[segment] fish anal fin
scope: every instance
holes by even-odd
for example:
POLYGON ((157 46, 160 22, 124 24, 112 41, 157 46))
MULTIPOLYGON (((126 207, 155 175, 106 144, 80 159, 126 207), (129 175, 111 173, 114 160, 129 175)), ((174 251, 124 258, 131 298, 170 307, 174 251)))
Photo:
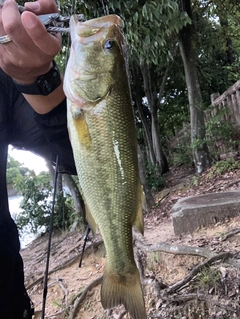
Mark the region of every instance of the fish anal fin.
POLYGON ((140 183, 139 186, 139 194, 138 199, 139 197, 138 204, 135 220, 134 220, 133 224, 143 236, 144 232, 144 223, 143 212, 143 208, 146 204, 145 194, 141 185, 140 183))
POLYGON ((93 234, 95 237, 98 227, 95 221, 87 204, 85 203, 86 214, 87 220, 89 224, 93 234))
POLYGON ((143 295, 139 274, 137 268, 134 273, 124 274, 116 274, 109 272, 106 267, 104 274, 101 290, 101 302, 104 309, 109 309, 121 304, 125 306, 126 311, 130 314, 131 318, 136 319, 147 319, 143 295))

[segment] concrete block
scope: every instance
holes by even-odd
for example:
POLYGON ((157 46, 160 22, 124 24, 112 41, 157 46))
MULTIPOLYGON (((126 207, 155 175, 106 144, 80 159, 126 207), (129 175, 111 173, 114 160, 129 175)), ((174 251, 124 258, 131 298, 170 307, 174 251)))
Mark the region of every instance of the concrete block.
POLYGON ((172 209, 173 213, 172 216, 172 220, 175 234, 180 235, 186 233, 191 233, 195 230, 199 228, 205 227, 216 224, 217 222, 221 222, 232 217, 238 216, 240 213, 240 191, 238 190, 236 191, 232 191, 217 193, 213 193, 179 199, 172 209))

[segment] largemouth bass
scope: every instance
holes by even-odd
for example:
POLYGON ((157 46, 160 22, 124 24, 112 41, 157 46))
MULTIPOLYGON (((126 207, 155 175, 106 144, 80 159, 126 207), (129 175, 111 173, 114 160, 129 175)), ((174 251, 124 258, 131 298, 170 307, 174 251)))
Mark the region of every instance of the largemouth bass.
POLYGON ((142 206, 144 198, 138 171, 137 148, 135 128, 126 62, 126 48, 124 36, 121 30, 122 22, 118 16, 112 15, 79 23, 73 15, 70 22, 71 49, 64 80, 64 90, 68 100, 67 113, 69 134, 73 150, 80 185, 86 207, 88 220, 94 233, 99 229, 105 244, 107 259, 101 290, 101 301, 103 306, 106 310, 122 303, 133 319, 146 319, 146 314, 142 289, 138 270, 135 264, 132 243, 132 226, 136 226, 139 231, 143 234, 143 223, 142 206))

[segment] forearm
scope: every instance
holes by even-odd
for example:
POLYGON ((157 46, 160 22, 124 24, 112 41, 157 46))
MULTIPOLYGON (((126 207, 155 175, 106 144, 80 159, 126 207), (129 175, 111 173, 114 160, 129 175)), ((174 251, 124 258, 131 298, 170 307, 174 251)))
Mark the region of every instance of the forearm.
MULTIPOLYGON (((21 85, 31 85, 42 75, 46 74, 52 67, 52 61, 61 48, 61 35, 48 33, 45 27, 35 14, 40 14, 57 11, 57 7, 54 0, 39 0, 34 2, 26 3, 25 6, 27 10, 31 10, 34 12, 26 11, 20 15, 16 2, 13 0, 5 1, 3 6, 0 10, 0 34, 3 35, 7 34, 11 41, 0 45, 0 66, 4 72, 10 76, 15 82, 21 85)), ((20 87, 19 91, 23 93, 26 99, 36 112, 40 114, 44 114, 50 111, 60 103, 64 99, 64 95, 62 85, 57 87, 55 82, 52 90, 48 95, 36 92, 24 92, 20 87)))

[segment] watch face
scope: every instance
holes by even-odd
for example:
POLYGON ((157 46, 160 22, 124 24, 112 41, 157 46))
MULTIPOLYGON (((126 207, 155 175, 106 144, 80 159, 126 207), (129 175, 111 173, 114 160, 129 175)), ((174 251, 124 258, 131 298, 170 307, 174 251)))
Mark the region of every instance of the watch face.
POLYGON ((50 70, 50 71, 43 75, 39 77, 38 78, 33 84, 25 85, 20 84, 15 82, 14 83, 18 90, 23 93, 33 95, 43 95, 45 96, 49 94, 57 88, 61 83, 61 78, 60 73, 56 64, 53 59, 53 66, 50 70))
POLYGON ((61 79, 59 71, 56 67, 53 67, 48 73, 38 78, 37 83, 39 89, 42 95, 47 95, 49 94, 57 88, 61 83, 61 79))

